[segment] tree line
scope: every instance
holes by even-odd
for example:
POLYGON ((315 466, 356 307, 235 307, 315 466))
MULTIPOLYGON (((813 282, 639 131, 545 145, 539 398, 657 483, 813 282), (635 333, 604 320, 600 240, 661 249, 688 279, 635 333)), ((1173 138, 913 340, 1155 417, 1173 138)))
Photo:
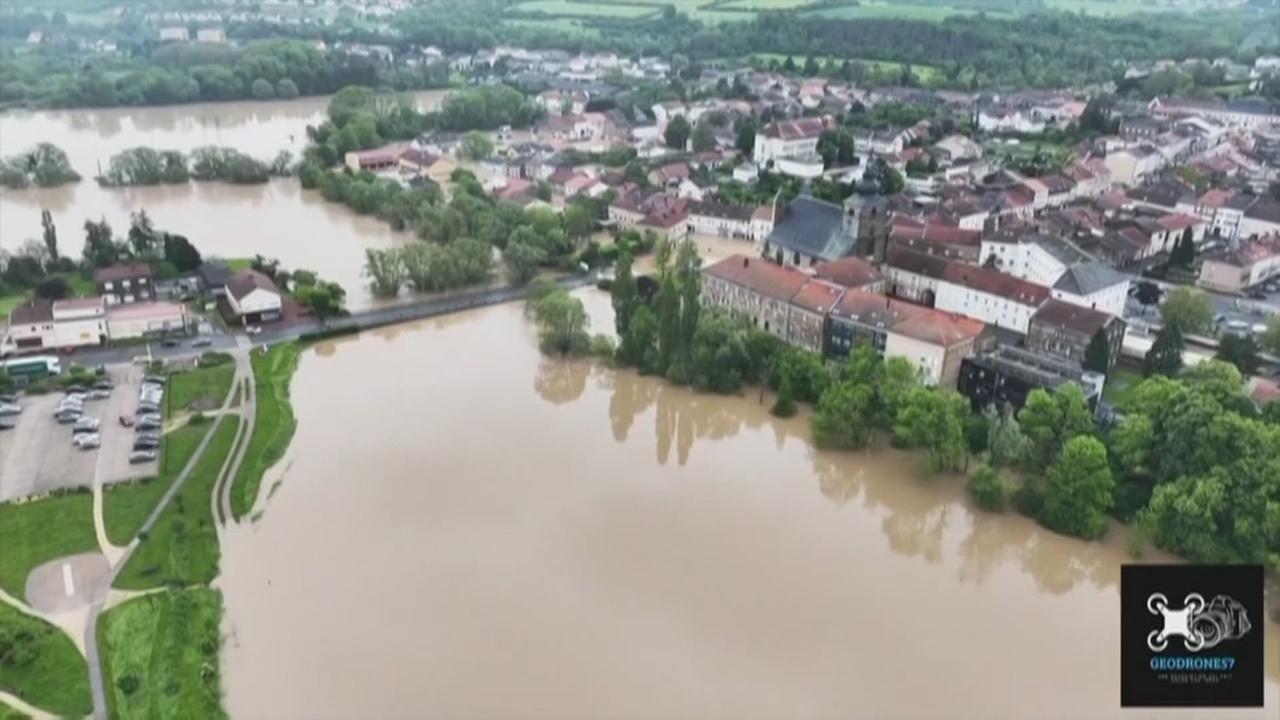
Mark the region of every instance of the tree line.
POLYGON ((268 164, 232 148, 210 146, 196 149, 189 154, 176 151, 139 147, 125 150, 111 157, 105 170, 95 180, 104 187, 139 186, 186 183, 191 180, 205 181, 214 180, 238 184, 254 184, 265 183, 273 176, 286 176, 292 174, 293 158, 289 150, 282 151, 268 164))
POLYGON ((26 152, 0 159, 0 187, 18 189, 34 186, 41 187, 50 187, 80 181, 80 175, 72 168, 64 151, 50 143, 39 143, 26 152))

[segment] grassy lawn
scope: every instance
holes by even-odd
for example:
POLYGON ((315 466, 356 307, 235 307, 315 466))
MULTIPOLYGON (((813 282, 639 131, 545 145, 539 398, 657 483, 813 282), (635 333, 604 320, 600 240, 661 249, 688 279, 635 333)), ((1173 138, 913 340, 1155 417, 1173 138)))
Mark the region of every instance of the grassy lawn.
POLYGON ((217 590, 198 588, 152 594, 123 603, 101 616, 98 625, 110 717, 122 720, 137 718, 223 718, 227 716, 221 704, 219 663, 221 596, 217 590))
POLYGON ((1104 399, 1122 408, 1131 393, 1144 379, 1139 371, 1125 367, 1117 366, 1109 373, 1103 392, 1104 399))
POLYGON ((233 272, 251 268, 253 260, 252 258, 229 258, 224 260, 228 267, 233 272))
POLYGON ((210 582, 217 574, 220 553, 211 504, 212 493, 218 474, 230 452, 240 421, 238 417, 226 416, 213 429, 213 438, 182 488, 165 508, 148 535, 140 543, 117 579, 115 586, 124 589, 145 589, 168 585, 190 585, 210 582))
POLYGON ((0 701, 0 720, 30 720, 30 716, 15 709, 6 704, 2 701, 0 701))
POLYGON ((620 18, 628 19, 655 15, 659 9, 655 6, 571 2, 567 0, 533 0, 516 6, 519 11, 537 12, 553 15, 620 18))
MULTIPOLYGON (((58 715, 71 716, 85 716, 92 711, 92 703, 89 692, 87 663, 70 638, 60 629, 40 619, 27 615, 4 603, 0 603, 0 659, 0 689, 10 693, 30 704, 58 715)), ((23 716, 14 709, 14 717, 23 716)), ((0 702, 0 710, 8 707, 0 702)), ((0 718, 7 717, 0 711, 0 718)))
POLYGON ((26 579, 31 570, 48 561, 65 556, 98 550, 93 526, 92 505, 92 494, 86 490, 25 502, 12 502, 0 504, 0 588, 15 598, 24 599, 26 579))
POLYGON ((0 323, 7 323, 9 315, 12 309, 24 303, 27 299, 25 295, 21 294, 12 294, 8 295, 0 296, 0 323))
POLYGON ((199 368, 174 374, 170 377, 166 394, 167 409, 170 416, 187 411, 207 411, 219 408, 229 393, 235 369, 233 361, 219 365, 199 368))
POLYGON ((207 423, 195 425, 188 424, 166 434, 162 445, 159 478, 148 478, 134 482, 110 486, 104 496, 104 522, 108 538, 113 544, 123 546, 132 540, 154 507, 190 459, 199 443, 211 426, 207 423))
POLYGON ((251 510, 265 472, 283 456, 293 435, 296 425, 289 397, 289 385, 297 365, 300 348, 296 343, 277 344, 266 354, 254 353, 252 362, 255 379, 255 427, 243 462, 233 480, 231 503, 234 516, 239 519, 251 510))

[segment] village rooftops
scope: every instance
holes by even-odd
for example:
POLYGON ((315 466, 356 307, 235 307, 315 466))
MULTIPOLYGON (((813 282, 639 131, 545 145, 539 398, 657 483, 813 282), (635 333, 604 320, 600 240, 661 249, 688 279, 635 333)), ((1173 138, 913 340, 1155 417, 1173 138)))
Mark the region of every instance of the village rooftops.
POLYGON ((767 137, 776 138, 783 140, 797 140, 815 138, 819 136, 832 125, 830 119, 825 117, 817 118, 811 117, 792 120, 776 121, 766 126, 764 133, 767 137))
POLYGON ((867 261, 861 258, 851 256, 834 261, 821 263, 814 267, 816 277, 849 288, 858 288, 873 284, 883 279, 880 271, 867 261))
POLYGON ((120 264, 99 268, 94 273, 95 281, 99 283, 113 282, 141 277, 152 277, 152 270, 149 264, 141 262, 120 264))
POLYGON ((797 270, 783 267, 758 258, 754 259, 743 255, 732 255, 706 268, 704 272, 709 275, 777 300, 788 301, 810 280, 809 276, 797 270))
POLYGON ((9 319, 10 326, 29 325, 49 323, 53 322, 53 302, 46 300, 39 300, 11 308, 9 319))
POLYGON ((866 326, 887 330, 924 342, 947 347, 975 338, 982 333, 985 326, 979 321, 877 294, 852 289, 845 292, 831 312, 833 317, 847 320, 866 326))
POLYGON ((1129 281, 1129 277, 1115 270, 1110 266, 1101 262, 1092 262, 1070 266, 1054 284, 1054 289, 1080 296, 1087 296, 1104 289, 1129 281))
POLYGON ((759 207, 752 205, 738 205, 707 201, 697 201, 690 203, 689 207, 691 214, 745 222, 750 221, 759 207))
POLYGON ((1031 324, 1045 324, 1069 329, 1079 333, 1092 336, 1096 332, 1105 328, 1115 317, 1104 312, 1051 298, 1031 317, 1031 324))

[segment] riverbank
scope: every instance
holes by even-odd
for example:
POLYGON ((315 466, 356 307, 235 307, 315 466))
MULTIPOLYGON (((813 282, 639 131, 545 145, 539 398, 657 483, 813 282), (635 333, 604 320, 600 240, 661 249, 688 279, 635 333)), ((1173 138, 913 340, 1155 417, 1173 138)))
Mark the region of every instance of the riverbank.
MULTIPOLYGON (((0 656, 5 659, 0 665, 0 691, 8 692, 31 705, 62 716, 85 716, 93 709, 88 688, 88 675, 84 657, 61 629, 36 617, 27 614, 0 600, 0 656)), ((8 706, 0 699, 0 711, 8 706)))

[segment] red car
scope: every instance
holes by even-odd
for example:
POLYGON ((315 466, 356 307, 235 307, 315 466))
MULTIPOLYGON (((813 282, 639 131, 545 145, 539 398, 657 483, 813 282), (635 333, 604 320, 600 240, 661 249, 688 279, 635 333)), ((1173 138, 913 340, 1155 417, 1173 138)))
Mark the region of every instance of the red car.
POLYGON ((132 427, 134 424, 134 420, 131 416, 125 415, 120 415, 119 420, 120 424, 125 427, 132 427))

